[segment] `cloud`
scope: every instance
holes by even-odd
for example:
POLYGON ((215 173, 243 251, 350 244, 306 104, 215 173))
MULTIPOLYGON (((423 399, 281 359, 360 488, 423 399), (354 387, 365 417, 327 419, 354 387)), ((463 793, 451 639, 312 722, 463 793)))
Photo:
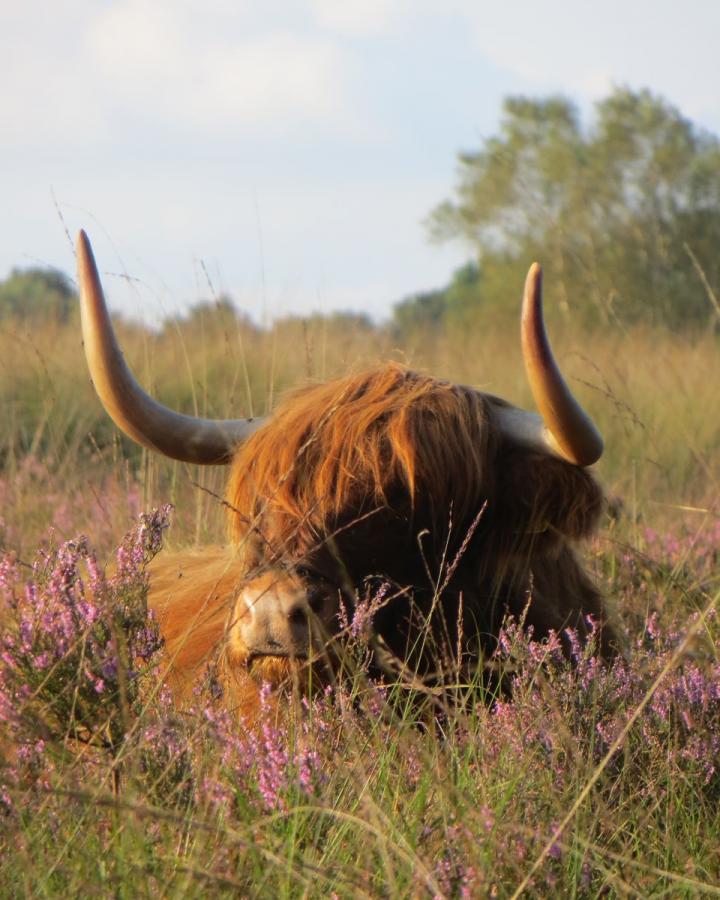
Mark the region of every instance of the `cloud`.
POLYGON ((82 139, 97 126, 100 109, 93 99, 94 91, 83 58, 82 37, 87 0, 69 0, 61 9, 31 0, 26 4, 0 5, 0 34, 2 38, 0 57, 0 83, 4 84, 0 96, 0 129, 3 135, 3 151, 17 145, 26 150, 34 144, 48 152, 74 138, 82 139))
POLYGON ((720 31, 720 5, 701 0, 603 0, 509 0, 503 5, 467 0, 93 0, 0 0, 0 169, 5 177, 5 229, 0 240, 0 267, 41 259, 71 269, 72 259, 51 193, 51 186, 70 230, 90 226, 107 270, 120 270, 112 243, 102 246, 103 224, 128 256, 131 271, 142 276, 150 262, 173 283, 172 297, 197 294, 188 271, 195 257, 222 259, 227 287, 255 298, 284 284, 297 303, 310 303, 321 287, 331 306, 341 298, 380 298, 378 304, 442 280, 464 256, 464 249, 427 247, 420 219, 451 190, 454 153, 459 146, 470 148, 497 129, 497 115, 503 95, 563 92, 586 107, 616 84, 652 87, 694 119, 720 132, 716 38, 720 31))
POLYGON ((701 0, 633 0, 605 0, 600 4, 586 0, 522 0, 489 6, 470 0, 448 0, 454 12, 467 21, 479 52, 502 70, 521 76, 538 92, 561 91, 570 96, 593 100, 606 95, 613 85, 648 86, 677 104, 690 116, 701 117, 718 106, 713 93, 718 80, 717 37, 720 32, 720 5, 701 0))
POLYGON ((242 18, 209 13, 211 21, 195 14, 189 5, 178 7, 175 3, 128 0, 110 7, 95 19, 88 35, 88 48, 93 60, 93 69, 101 74, 115 101, 128 110, 146 112, 191 126, 227 131, 270 127, 282 131, 300 122, 320 122, 341 115, 344 77, 342 55, 330 40, 300 34, 274 31, 251 35, 243 35, 242 18))
MULTIPOLYGON (((560 91, 586 102, 604 95, 615 84, 650 85, 691 115, 713 126, 718 119, 716 91, 718 72, 715 37, 720 31, 720 7, 703 0, 638 0, 607 0, 601 5, 584 0, 510 0, 505 4, 480 4, 475 0, 269 0, 120 0, 101 4, 94 0, 65 0, 61 5, 29 0, 21 4, 0 0, 0 84, 0 119, 5 157, 15 147, 24 153, 131 146, 146 153, 177 140, 200 147, 215 139, 252 138, 273 140, 333 135, 364 141, 378 141, 381 117, 374 72, 378 68, 399 83, 414 66, 425 71, 436 57, 451 52, 448 41, 472 36, 478 60, 489 61, 512 88, 539 94, 560 91), (376 39, 392 35, 393 45, 376 39)), ((457 87, 437 81, 449 97, 457 87)), ((394 96, 392 83, 382 96, 394 96)))
POLYGON ((182 133, 202 129, 204 138, 248 133, 276 137, 300 128, 329 129, 353 126, 347 114, 348 52, 332 37, 302 26, 291 15, 293 0, 276 3, 259 15, 258 4, 214 0, 201 4, 193 0, 120 0, 109 5, 87 0, 70 0, 60 6, 28 0, 22 15, 0 6, 3 52, 0 58, 0 77, 5 88, 0 94, 0 119, 5 145, 45 147, 122 140, 132 125, 145 122, 161 131, 182 133), (276 23, 290 21, 284 31, 276 23))
POLYGON ((409 0, 308 0, 308 5, 318 25, 341 34, 356 36, 374 35, 385 32, 405 18, 412 8, 409 0))

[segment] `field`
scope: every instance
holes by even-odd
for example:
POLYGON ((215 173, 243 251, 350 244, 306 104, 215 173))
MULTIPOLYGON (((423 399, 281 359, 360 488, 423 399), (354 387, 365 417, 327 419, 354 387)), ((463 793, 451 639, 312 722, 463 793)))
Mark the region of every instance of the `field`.
MULTIPOLYGON (((512 694, 499 693, 479 678, 437 695, 405 684, 374 684, 366 676, 367 634, 360 627, 347 661, 349 678, 277 713, 267 695, 258 729, 244 732, 223 714, 210 685, 199 688, 192 708, 177 712, 162 687, 156 634, 144 618, 144 567, 158 540, 175 549, 223 540, 223 470, 202 470, 157 459, 121 440, 95 399, 85 370, 77 325, 34 327, 7 319, 0 327, 0 389, 5 427, 0 446, 0 581, 5 607, 0 694, 6 760, 0 774, 0 896, 247 897, 692 897, 720 895, 720 628, 716 613, 720 592, 720 344, 715 336, 614 327, 584 335, 566 322, 553 323, 554 346, 564 371, 606 438, 606 453, 597 469, 611 502, 605 523, 584 554, 627 636, 627 657, 608 668, 580 646, 569 665, 554 642, 534 645, 508 622, 494 664, 512 694), (159 513, 136 528, 139 513, 173 504, 169 529, 159 513), (121 644, 123 664, 108 672, 102 661, 121 644), (120 562, 103 571, 122 543, 120 562)), ((119 330, 127 358, 143 384, 171 406, 212 416, 263 414, 288 388, 389 358, 486 390, 531 409, 515 326, 491 320, 471 333, 398 337, 350 319, 286 321, 263 333, 212 307, 157 336, 126 323, 119 330)))

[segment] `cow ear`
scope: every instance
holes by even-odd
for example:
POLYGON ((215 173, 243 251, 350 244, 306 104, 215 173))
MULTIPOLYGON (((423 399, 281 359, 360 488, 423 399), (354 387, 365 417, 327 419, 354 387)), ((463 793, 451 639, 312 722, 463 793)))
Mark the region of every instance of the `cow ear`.
POLYGON ((546 535, 549 540, 553 534, 575 540, 587 537, 595 529, 604 506, 604 497, 601 489, 589 471, 543 453, 512 448, 500 455, 497 503, 504 522, 515 534, 546 535))

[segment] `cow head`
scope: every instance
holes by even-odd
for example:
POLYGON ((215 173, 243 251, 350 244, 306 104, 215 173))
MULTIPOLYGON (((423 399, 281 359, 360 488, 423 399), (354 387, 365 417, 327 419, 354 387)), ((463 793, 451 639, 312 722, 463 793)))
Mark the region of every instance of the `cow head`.
MULTIPOLYGON (((542 324, 541 269, 533 264, 527 278, 523 303, 521 337, 525 366, 540 415, 519 410, 498 398, 390 364, 296 392, 268 420, 207 420, 176 414, 146 395, 127 368, 112 331, 89 242, 83 232, 77 242, 84 345, 95 388, 114 422, 138 443, 181 461, 232 466, 227 490, 230 535, 244 573, 227 627, 226 658, 230 667, 263 671, 324 652, 328 637, 340 631, 338 612, 380 580, 387 597, 375 612, 378 631, 394 654, 422 669, 417 636, 426 627, 450 645, 463 634, 468 648, 491 640, 505 611, 520 614, 531 598, 528 620, 540 634, 569 624, 582 627, 586 614, 604 620, 601 599, 575 558, 570 543, 589 534, 601 510, 602 493, 587 469, 602 453, 602 441, 595 427, 572 395, 555 362, 542 324)), ((603 649, 609 649, 611 631, 605 631, 603 649)))

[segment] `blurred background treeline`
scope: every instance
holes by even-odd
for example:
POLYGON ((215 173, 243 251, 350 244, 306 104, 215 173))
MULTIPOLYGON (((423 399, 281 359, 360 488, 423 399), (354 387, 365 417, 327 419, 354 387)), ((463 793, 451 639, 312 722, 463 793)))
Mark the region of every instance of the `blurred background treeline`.
MULTIPOLYGON (((115 323, 128 360, 142 384, 162 401, 179 410, 215 417, 265 414, 288 389, 392 358, 450 379, 470 383, 526 407, 533 406, 522 368, 518 336, 519 301, 527 266, 537 258, 545 268, 546 317, 559 360, 572 385, 605 434, 608 453, 599 466, 601 478, 635 519, 660 516, 680 507, 711 508, 720 495, 720 143, 654 94, 619 89, 597 104, 591 125, 584 125, 569 99, 508 98, 498 132, 459 156, 455 194, 428 214, 428 231, 433 240, 464 242, 469 259, 443 286, 396 299, 385 322, 375 322, 358 312, 281 319, 265 329, 252 321, 225 295, 204 297, 184 317, 152 330, 118 316, 115 323)), ((222 538, 218 496, 225 474, 155 459, 119 435, 93 394, 82 355, 75 284, 62 273, 37 268, 13 272, 0 286, 0 394, 4 427, 0 445, 0 546, 24 552, 52 526, 61 538, 83 530, 102 546, 120 535, 138 508, 169 499, 178 505, 174 538, 180 542, 222 538)))

